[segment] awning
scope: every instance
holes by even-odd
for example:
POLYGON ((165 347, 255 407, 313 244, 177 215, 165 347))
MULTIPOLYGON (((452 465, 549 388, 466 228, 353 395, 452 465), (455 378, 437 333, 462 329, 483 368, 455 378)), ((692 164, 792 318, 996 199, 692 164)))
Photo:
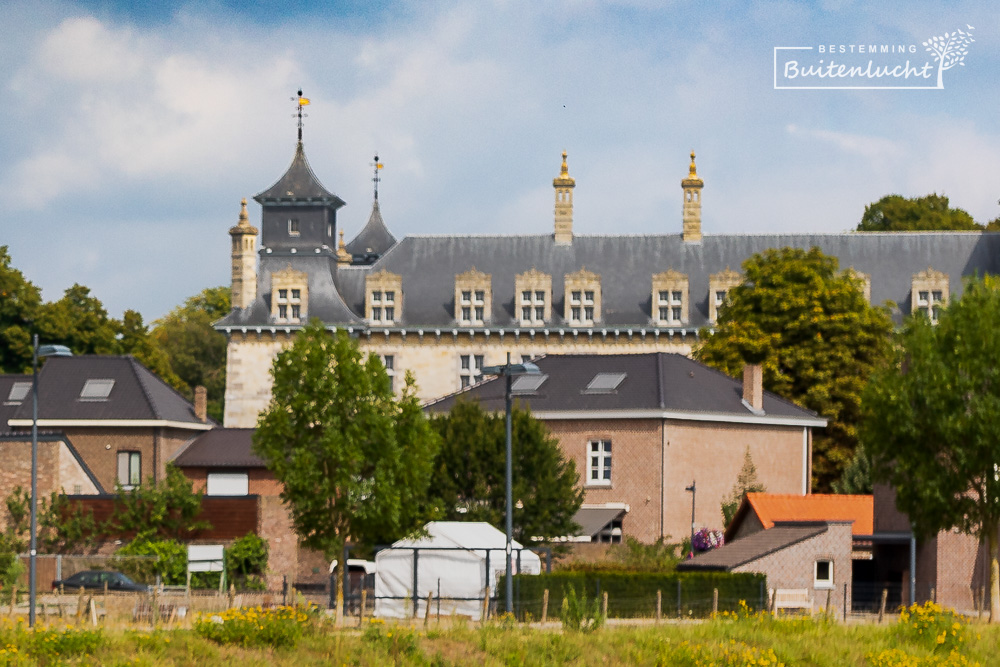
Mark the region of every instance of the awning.
POLYGON ((621 518, 627 511, 623 508, 612 508, 598 507, 596 508, 581 508, 574 517, 574 521, 581 526, 578 536, 591 538, 605 529, 613 522, 621 518))

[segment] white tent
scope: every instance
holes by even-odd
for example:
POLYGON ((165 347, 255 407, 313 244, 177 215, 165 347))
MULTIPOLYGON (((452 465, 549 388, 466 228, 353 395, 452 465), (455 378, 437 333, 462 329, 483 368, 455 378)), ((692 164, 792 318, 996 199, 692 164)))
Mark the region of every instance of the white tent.
MULTIPOLYGON (((442 615, 460 615, 478 619, 482 616, 484 590, 488 583, 491 596, 495 595, 498 576, 506 572, 505 552, 506 542, 505 534, 484 522, 429 522, 425 527, 426 537, 401 540, 376 554, 375 599, 375 616, 385 618, 408 618, 414 615, 414 583, 418 594, 417 616, 425 615, 428 593, 432 594, 431 611, 436 614, 438 607, 438 593, 440 589, 440 611, 442 615)), ((512 545, 514 573, 538 574, 542 571, 538 556, 515 541, 512 545), (520 554, 520 570, 518 570, 518 554, 520 554)))

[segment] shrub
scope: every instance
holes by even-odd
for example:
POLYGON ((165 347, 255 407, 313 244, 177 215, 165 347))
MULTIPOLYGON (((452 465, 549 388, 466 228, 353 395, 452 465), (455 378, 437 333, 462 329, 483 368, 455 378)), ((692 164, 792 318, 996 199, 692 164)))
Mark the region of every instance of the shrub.
POLYGON ((382 619, 372 618, 366 626, 362 635, 362 640, 373 647, 387 653, 397 665, 400 656, 411 656, 416 655, 419 649, 419 634, 411 627, 399 625, 387 625, 382 619))
POLYGON ((575 587, 569 585, 563 598, 560 618, 564 629, 572 631, 592 632, 603 626, 605 620, 600 608, 600 602, 596 597, 590 605, 584 592, 578 596, 575 587))
POLYGON ((255 534, 249 534, 236 540, 225 551, 226 568, 231 581, 239 587, 248 588, 263 588, 264 583, 261 577, 266 573, 268 559, 268 542, 255 534))
POLYGON ((201 636, 221 644, 235 644, 246 648, 263 646, 278 647, 294 647, 309 627, 316 610, 311 607, 296 607, 284 606, 271 609, 258 607, 246 609, 232 609, 216 614, 201 614, 196 617, 194 624, 194 631, 201 636))
POLYGON ((152 583, 158 575, 165 585, 186 585, 187 557, 186 546, 175 540, 155 540, 138 538, 117 550, 115 556, 152 556, 156 558, 143 559, 115 558, 112 562, 113 566, 138 581, 152 583))
POLYGON ((914 604, 900 612, 898 628, 901 635, 938 652, 947 653, 960 648, 967 638, 967 619, 950 609, 945 609, 930 600, 921 605, 914 604))

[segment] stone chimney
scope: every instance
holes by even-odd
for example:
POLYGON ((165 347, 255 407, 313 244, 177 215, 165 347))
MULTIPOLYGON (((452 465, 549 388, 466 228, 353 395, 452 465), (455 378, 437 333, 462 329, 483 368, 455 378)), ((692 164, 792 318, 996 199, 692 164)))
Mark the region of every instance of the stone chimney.
POLYGON ((198 385, 194 391, 194 410, 196 418, 203 423, 207 421, 207 391, 205 387, 198 385))
POLYGON ((743 375, 743 401, 753 412, 763 412, 763 373, 761 364, 748 364, 744 364, 743 375))
POLYGON ((246 309, 255 301, 257 292, 256 253, 255 245, 258 229, 250 225, 248 215, 246 199, 241 200, 241 208, 238 224, 228 230, 232 240, 231 249, 232 268, 231 283, 232 308, 246 309))

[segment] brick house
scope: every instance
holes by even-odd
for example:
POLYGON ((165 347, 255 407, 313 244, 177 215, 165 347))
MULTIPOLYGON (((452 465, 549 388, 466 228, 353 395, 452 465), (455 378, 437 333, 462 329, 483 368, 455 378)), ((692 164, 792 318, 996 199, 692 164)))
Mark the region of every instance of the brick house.
POLYGON ((199 434, 174 455, 171 462, 180 469, 191 482, 193 488, 211 498, 251 497, 255 499, 256 525, 255 533, 267 541, 269 546, 268 573, 269 588, 279 588, 283 577, 300 586, 319 587, 327 583, 328 563, 321 553, 300 548, 288 508, 279 496, 283 487, 252 449, 252 428, 219 428, 199 434))
POLYGON ((766 574, 768 586, 772 591, 779 590, 805 591, 808 609, 815 611, 827 609, 838 615, 844 613, 844 600, 852 600, 852 520, 832 520, 828 521, 778 521, 769 529, 757 531, 718 548, 701 554, 678 565, 680 571, 762 572, 766 574))
MULTIPOLYGON (((812 429, 825 426, 826 420, 762 389, 760 367, 749 367, 742 382, 677 353, 550 355, 535 360, 543 375, 516 378, 511 389, 516 401, 529 408, 559 442, 565 457, 574 462, 585 491, 584 506, 576 521, 586 530, 580 538, 587 541, 619 541, 627 535, 648 543, 663 538, 679 541, 690 532, 692 496, 684 489, 696 481, 695 524, 708 527, 721 527, 721 503, 737 479, 748 447, 760 480, 770 489, 787 494, 806 494, 810 483, 812 429)), ((429 412, 445 412, 460 399, 478 401, 487 411, 504 411, 504 379, 487 380, 425 406, 429 412)))
MULTIPOLYGON (((100 494, 114 491, 117 481, 126 487, 164 478, 166 461, 195 434, 214 428, 216 424, 206 418, 203 401, 201 411, 131 356, 82 356, 49 358, 38 373, 39 478, 41 493, 60 491, 71 494, 100 494)), ((0 393, 5 400, 0 411, 0 452, 3 456, 5 474, 0 492, 9 493, 14 486, 30 485, 30 450, 32 419, 31 376, 0 376, 0 393)))

